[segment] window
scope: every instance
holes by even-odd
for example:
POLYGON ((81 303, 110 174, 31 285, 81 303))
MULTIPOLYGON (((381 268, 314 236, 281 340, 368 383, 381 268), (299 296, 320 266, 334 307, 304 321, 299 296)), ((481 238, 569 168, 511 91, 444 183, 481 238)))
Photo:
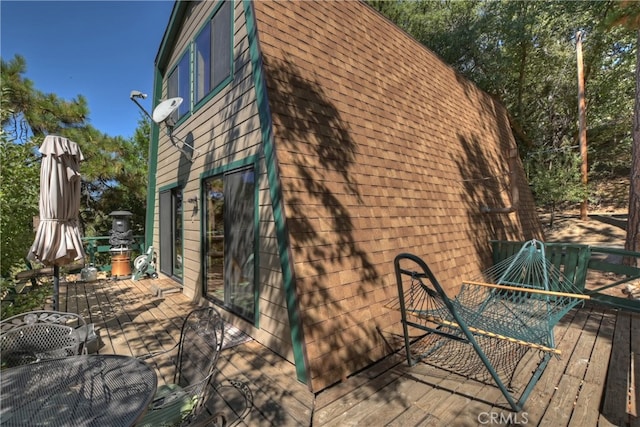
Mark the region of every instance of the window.
POLYGON ((183 254, 182 245, 183 241, 182 228, 183 219, 182 210, 182 191, 179 187, 160 192, 159 203, 159 217, 160 233, 159 237, 160 249, 160 271, 164 274, 177 279, 182 279, 183 269, 183 262, 182 258, 183 254))
POLYGON ((231 74, 232 54, 232 10, 233 2, 222 1, 219 5, 211 19, 197 36, 195 42, 195 104, 199 102, 226 81, 231 74))
POLYGON ((211 89, 211 74, 209 71, 211 68, 211 25, 207 24, 206 26, 198 36, 196 40, 195 48, 196 52, 196 96, 195 103, 197 103, 207 95, 211 89))
POLYGON ((255 319, 255 277, 254 272, 255 262, 254 251, 255 183, 253 167, 230 172, 207 179, 203 184, 206 201, 204 208, 205 228, 205 292, 206 296, 219 302, 232 311, 250 321, 255 319))
POLYGON ((172 120, 176 123, 186 114, 189 112, 190 98, 190 81, 189 58, 188 50, 183 55, 179 62, 169 76, 167 90, 168 94, 168 98, 179 97, 183 98, 183 101, 179 108, 172 114, 172 120))

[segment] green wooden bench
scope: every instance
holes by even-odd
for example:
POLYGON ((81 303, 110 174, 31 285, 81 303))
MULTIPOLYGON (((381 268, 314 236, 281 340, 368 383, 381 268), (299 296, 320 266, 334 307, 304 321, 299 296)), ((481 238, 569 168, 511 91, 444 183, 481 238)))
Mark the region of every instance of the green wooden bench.
MULTIPOLYGON (((546 257, 579 289, 586 294, 590 295, 591 299, 601 303, 636 312, 640 312, 640 301, 614 296, 602 291, 615 287, 640 279, 640 268, 609 261, 612 256, 640 259, 640 252, 636 252, 613 248, 598 247, 587 245, 568 243, 554 243, 545 243, 546 257), (586 279, 590 270, 621 275, 625 277, 617 281, 592 289, 586 289, 586 279)), ((518 252, 525 242, 517 241, 503 241, 491 240, 493 263, 496 264, 518 252)))

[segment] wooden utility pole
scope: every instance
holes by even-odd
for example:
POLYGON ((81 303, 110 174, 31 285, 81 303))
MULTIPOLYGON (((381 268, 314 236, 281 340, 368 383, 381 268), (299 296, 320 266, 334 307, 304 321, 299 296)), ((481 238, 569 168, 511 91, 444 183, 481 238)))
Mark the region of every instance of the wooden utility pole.
MULTIPOLYGON (((587 152, 586 106, 582 50, 582 34, 579 30, 576 34, 577 72, 578 70, 578 99, 579 135, 578 133, 581 158, 582 159, 581 170, 582 183, 586 188, 588 181, 587 152)), ((580 214, 581 220, 585 221, 588 219, 587 212, 587 196, 585 195, 580 207, 580 214)))

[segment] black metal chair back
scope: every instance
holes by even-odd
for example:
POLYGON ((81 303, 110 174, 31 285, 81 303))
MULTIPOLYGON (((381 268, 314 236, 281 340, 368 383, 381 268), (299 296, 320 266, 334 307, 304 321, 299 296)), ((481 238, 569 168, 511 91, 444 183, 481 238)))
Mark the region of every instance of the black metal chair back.
POLYGON ((146 415, 137 425, 138 427, 181 426, 187 425, 196 420, 209 396, 212 389, 211 383, 213 379, 223 340, 224 330, 224 321, 217 310, 212 307, 197 308, 189 313, 184 321, 178 343, 170 349, 155 352, 139 357, 140 360, 148 360, 173 351, 178 348, 172 384, 165 384, 159 387, 146 415))
POLYGON ((42 360, 66 357, 80 354, 85 347, 86 334, 80 333, 77 328, 86 328, 86 324, 81 316, 74 313, 69 313, 43 310, 24 313, 6 319, 0 323, 0 351, 2 355, 2 368, 38 362, 42 360))
POLYGON ((185 390, 197 401, 190 419, 196 418, 209 396, 211 382, 213 378, 222 345, 224 332, 224 321, 217 310, 212 307, 205 307, 193 311, 188 315, 183 324, 178 350, 174 379, 174 383, 180 385, 185 390))

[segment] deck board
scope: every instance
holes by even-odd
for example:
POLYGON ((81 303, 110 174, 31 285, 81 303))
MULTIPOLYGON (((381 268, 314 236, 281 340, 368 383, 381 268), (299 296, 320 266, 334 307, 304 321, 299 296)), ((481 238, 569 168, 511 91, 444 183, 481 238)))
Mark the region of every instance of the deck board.
POLYGON ((630 423, 630 427, 640 427, 640 339, 635 339, 638 335, 640 330, 640 315, 636 314, 631 316, 631 325, 630 330, 632 334, 630 338, 631 340, 631 350, 634 354, 635 380, 634 388, 635 394, 635 400, 636 416, 631 418, 630 423))
POLYGON ((609 373, 606 380, 606 387, 608 392, 605 397, 602 409, 602 414, 612 423, 616 425, 623 425, 627 422, 629 418, 626 412, 627 382, 627 376, 630 363, 630 355, 631 347, 630 343, 631 325, 632 316, 627 313, 623 313, 618 316, 614 334, 614 341, 617 345, 612 346, 609 373))
POLYGON ((549 409, 549 404, 558 390, 559 384, 566 368, 567 361, 569 360, 581 331, 587 319, 589 314, 586 309, 574 310, 570 323, 564 319, 560 323, 556 329, 556 347, 562 351, 562 355, 560 359, 552 358, 525 405, 523 410, 527 412, 527 417, 535 421, 534 426, 546 416, 554 417, 554 414, 546 414, 549 409))
POLYGON ((319 414, 316 422, 320 425, 340 425, 340 421, 352 417, 359 418, 353 414, 360 411, 359 405, 363 402, 373 398, 378 390, 382 389, 395 382, 402 374, 392 369, 399 364, 402 359, 394 355, 375 364, 368 370, 353 378, 356 381, 345 381, 330 388, 318 396, 316 403, 316 410, 319 414), (380 375, 381 371, 385 375, 380 375))
POLYGON ((611 311, 603 310, 600 322, 597 326, 595 321, 586 323, 591 326, 595 338, 591 353, 589 357, 580 392, 578 397, 568 425, 571 427, 580 427, 592 425, 597 425, 600 414, 600 409, 605 383, 603 379, 606 378, 613 337, 613 332, 615 325, 615 316, 611 311))
POLYGON ((397 396, 389 396, 388 401, 400 401, 404 410, 395 414, 389 414, 394 416, 389 419, 389 425, 396 426, 412 425, 415 423, 427 423, 435 421, 435 417, 431 412, 431 406, 429 403, 425 408, 425 403, 430 401, 434 404, 438 396, 437 390, 440 385, 444 386, 448 375, 437 368, 421 363, 411 368, 405 363, 394 370, 403 374, 398 381, 402 387, 396 387, 397 396), (429 384, 430 386, 420 386, 419 384, 425 385, 429 384))
MULTIPOLYGON (((207 411, 200 425, 206 425, 205 418, 217 412, 224 413, 229 425, 248 426, 337 426, 350 425, 379 426, 478 426, 480 414, 501 414, 509 417, 512 425, 523 424, 535 426, 571 426, 580 427, 625 425, 640 427, 638 419, 619 412, 623 405, 631 351, 636 355, 636 378, 640 377, 640 316, 590 304, 571 311, 555 328, 556 345, 564 352, 561 358, 552 358, 521 412, 517 414, 510 412, 505 398, 491 381, 481 382, 423 362, 410 367, 401 349, 349 378, 314 395, 296 379, 295 367, 254 340, 222 351, 215 383, 223 385, 207 404, 207 411), (237 380, 249 386, 253 396, 250 408, 243 408, 227 380, 237 380)), ((198 305, 179 292, 160 297, 150 294, 154 279, 136 280, 104 280, 92 283, 72 282, 61 286, 61 309, 82 314, 87 321, 96 325, 102 342, 98 353, 117 353, 137 356, 151 351, 171 348, 178 339, 183 318, 198 305)), ((512 384, 521 392, 538 359, 531 349, 519 364, 512 384)), ((169 381, 171 362, 168 357, 154 362, 161 373, 160 382, 169 381)))

